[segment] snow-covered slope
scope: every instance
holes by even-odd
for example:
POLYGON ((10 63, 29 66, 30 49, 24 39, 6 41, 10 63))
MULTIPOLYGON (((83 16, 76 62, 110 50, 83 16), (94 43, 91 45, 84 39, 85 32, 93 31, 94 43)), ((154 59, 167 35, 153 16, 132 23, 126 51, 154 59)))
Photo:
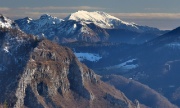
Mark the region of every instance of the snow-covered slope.
POLYGON ((95 62, 99 61, 102 57, 101 58, 99 54, 87 53, 76 53, 75 51, 74 55, 75 54, 79 61, 84 61, 85 60, 93 62, 95 62))
POLYGON ((129 60, 120 64, 108 67, 105 69, 114 69, 119 68, 125 71, 137 68, 138 66, 138 64, 136 63, 132 63, 137 60, 136 59, 133 59, 129 60))
POLYGON ((17 28, 16 24, 12 21, 6 17, 0 14, 0 28, 17 28))
POLYGON ((19 65, 22 63, 24 63, 27 58, 27 53, 24 52, 29 51, 30 51, 32 46, 35 46, 36 41, 37 43, 37 38, 31 35, 28 35, 18 29, 14 29, 8 28, 9 29, 0 28, 0 73, 4 72, 8 72, 13 71, 13 72, 15 71, 11 69, 9 70, 8 66, 11 66, 12 69, 14 67, 19 68, 23 65, 19 65))
POLYGON ((78 22, 74 20, 68 20, 64 21, 64 20, 53 17, 49 15, 42 15, 39 19, 35 20, 32 19, 27 17, 23 19, 20 19, 15 21, 19 26, 21 29, 22 30, 29 34, 32 34, 38 36, 44 36, 51 40, 62 43, 63 42, 70 42, 79 40, 80 41, 88 41, 95 42, 99 41, 104 40, 106 39, 108 35, 106 31, 99 27, 93 27, 95 28, 90 27, 86 24, 82 22, 78 22))
POLYGON ((134 31, 139 32, 145 32, 151 30, 157 30, 157 29, 145 26, 141 26, 134 23, 130 23, 123 21, 116 17, 110 15, 104 12, 97 11, 93 12, 89 12, 85 11, 81 10, 83 11, 80 11, 73 13, 64 19, 67 20, 73 20, 80 21, 87 24, 92 23, 93 23, 102 28, 111 29, 115 28, 116 29, 125 29, 134 31))
POLYGON ((123 24, 129 26, 134 26, 135 28, 134 23, 128 23, 123 21, 119 19, 104 12, 97 11, 93 12, 89 12, 85 11, 81 10, 83 11, 80 11, 73 13, 66 18, 64 19, 66 20, 70 20, 83 21, 85 23, 93 23, 103 28, 115 28, 116 26, 115 27, 114 22, 118 21, 119 22, 123 25, 123 24))
POLYGON ((56 17, 54 17, 50 15, 46 14, 42 15, 39 19, 33 20, 33 19, 28 17, 21 19, 15 21, 23 31, 27 32, 25 33, 41 36, 45 35, 49 38, 53 37, 55 34, 54 32, 57 25, 59 25, 63 20, 56 17))

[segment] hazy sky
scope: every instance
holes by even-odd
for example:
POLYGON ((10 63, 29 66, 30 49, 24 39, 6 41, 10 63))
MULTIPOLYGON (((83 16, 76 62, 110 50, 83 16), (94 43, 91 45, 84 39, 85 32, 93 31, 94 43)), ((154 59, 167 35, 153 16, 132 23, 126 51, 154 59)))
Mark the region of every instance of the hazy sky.
POLYGON ((71 13, 76 12, 77 10, 98 11, 103 11, 115 16, 125 21, 135 22, 136 23, 142 25, 146 25, 160 28, 161 29, 173 29, 179 26, 180 26, 180 0, 0 0, 0 13, 4 14, 6 16, 11 18, 12 19, 22 18, 28 16, 33 18, 37 18, 41 15, 47 13, 54 16, 61 18, 63 18, 71 13))

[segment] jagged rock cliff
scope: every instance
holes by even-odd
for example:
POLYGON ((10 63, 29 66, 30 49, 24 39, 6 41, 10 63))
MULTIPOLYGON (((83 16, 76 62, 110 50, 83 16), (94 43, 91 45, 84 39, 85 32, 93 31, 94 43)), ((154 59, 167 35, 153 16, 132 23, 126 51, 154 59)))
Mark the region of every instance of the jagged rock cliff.
POLYGON ((45 39, 40 40, 31 35, 28 35, 18 30, 10 29, 0 29, 0 88, 0 101, 1 105, 7 105, 8 107, 21 108, 78 108, 112 108, 135 108, 136 106, 122 93, 109 85, 106 84, 100 80, 94 72, 83 64, 79 62, 75 56, 69 48, 60 46, 45 39))

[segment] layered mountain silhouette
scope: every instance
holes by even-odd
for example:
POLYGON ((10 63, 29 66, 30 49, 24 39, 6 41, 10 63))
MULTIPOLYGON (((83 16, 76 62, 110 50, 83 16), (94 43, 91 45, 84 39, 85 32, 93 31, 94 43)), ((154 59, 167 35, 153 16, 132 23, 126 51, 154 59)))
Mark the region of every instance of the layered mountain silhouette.
POLYGON ((96 12, 79 11, 74 13, 73 13, 63 19, 53 17, 47 14, 43 15, 38 19, 33 19, 28 17, 14 21, 12 21, 2 15, 0 17, 0 92, 0 106, 4 106, 20 108, 22 107, 55 108, 69 108, 76 107, 81 108, 88 107, 93 108, 97 107, 108 108, 145 108, 149 107, 170 108, 168 107, 175 108, 180 105, 179 103, 180 99, 179 92, 180 94, 179 76, 179 52, 180 48, 179 39, 179 27, 169 32, 146 26, 141 26, 134 23, 125 22, 104 12, 94 11, 96 12), (89 69, 88 67, 92 68, 93 70, 89 69))
POLYGON ((16 28, 12 29, 11 25, 6 26, 1 26, 0 31, 0 90, 0 102, 2 107, 10 107, 21 108, 25 107, 32 108, 76 108, 74 107, 83 108, 88 107, 93 108, 98 107, 107 108, 111 107, 116 108, 135 108, 141 105, 136 102, 136 104, 132 102, 121 92, 117 90, 113 87, 101 81, 97 75, 90 69, 80 62, 69 48, 61 46, 43 38, 40 39, 32 35, 28 35, 20 30, 16 28))
MULTIPOLYGON (((179 106, 179 86, 180 88, 179 81, 179 69, 180 71, 179 64, 180 58, 179 53, 180 49, 179 38, 180 34, 179 33, 180 30, 179 27, 175 29, 143 44, 138 45, 123 43, 125 44, 101 43, 88 43, 78 42, 66 44, 68 46, 72 48, 78 58, 89 67, 90 67, 97 73, 103 76, 108 75, 114 74, 120 76, 118 75, 123 75, 124 77, 132 79, 147 85, 159 93, 164 96, 173 103, 179 106), (99 58, 94 61, 88 57, 95 58, 99 58)), ((113 82, 113 86, 117 83, 113 82)), ((116 80, 118 81, 119 76, 116 80)))
POLYGON ((44 36, 51 40, 55 41, 59 43, 63 43, 79 41, 94 42, 99 42, 104 41, 113 42, 138 43, 142 43, 154 38, 165 32, 160 30, 156 28, 145 26, 141 26, 134 23, 129 23, 121 20, 104 12, 94 11, 96 12, 79 11, 69 15, 69 16, 64 19, 59 19, 55 17, 51 16, 47 14, 43 15, 38 19, 34 20, 32 19, 27 17, 22 19, 19 19, 15 21, 18 25, 20 29, 29 34, 31 34, 39 36, 44 36))

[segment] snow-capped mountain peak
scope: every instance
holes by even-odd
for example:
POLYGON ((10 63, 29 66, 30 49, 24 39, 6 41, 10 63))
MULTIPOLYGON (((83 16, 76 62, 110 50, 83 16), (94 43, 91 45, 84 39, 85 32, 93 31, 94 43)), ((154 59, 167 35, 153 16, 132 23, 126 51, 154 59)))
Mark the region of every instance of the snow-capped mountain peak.
POLYGON ((56 17, 54 17, 48 14, 45 14, 39 17, 41 18, 38 19, 33 19, 28 17, 21 19, 19 19, 15 21, 19 26, 21 29, 22 30, 29 34, 37 35, 40 36, 44 35, 48 37, 51 37, 55 35, 52 28, 56 28, 56 26, 60 24, 63 20, 56 17))
POLYGON ((44 14, 40 16, 40 19, 49 18, 53 17, 52 16, 48 14, 44 14))
POLYGON ((56 17, 54 17, 48 14, 45 14, 41 16, 38 20, 42 21, 41 22, 45 21, 46 23, 53 24, 57 24, 58 23, 59 24, 62 20, 63 22, 63 20, 56 17))
POLYGON ((29 17, 26 17, 22 20, 25 21, 26 23, 30 23, 33 19, 29 17))
POLYGON ((17 27, 15 23, 6 17, 1 14, 0 15, 0 28, 16 28, 17 27))
POLYGON ((126 22, 123 21, 113 16, 101 11, 89 12, 81 10, 82 11, 80 11, 73 13, 66 18, 64 19, 67 20, 71 20, 82 21, 86 23, 93 23, 100 27, 105 28, 117 28, 117 25, 114 23, 118 22, 120 24, 130 26, 134 26, 134 24, 126 22))
POLYGON ((54 17, 48 14, 44 14, 40 16, 40 19, 57 19, 57 17, 54 17))
POLYGON ((133 23, 131 23, 123 21, 122 20, 107 13, 101 11, 97 11, 91 12, 81 10, 79 11, 78 11, 69 15, 69 16, 64 19, 67 20, 73 20, 84 23, 85 24, 93 23, 94 24, 97 26, 102 27, 100 28, 111 29, 123 29, 132 31, 137 32, 145 32, 154 31, 152 32, 157 31, 159 31, 159 29, 151 27, 145 26, 141 26, 137 24, 133 23))

